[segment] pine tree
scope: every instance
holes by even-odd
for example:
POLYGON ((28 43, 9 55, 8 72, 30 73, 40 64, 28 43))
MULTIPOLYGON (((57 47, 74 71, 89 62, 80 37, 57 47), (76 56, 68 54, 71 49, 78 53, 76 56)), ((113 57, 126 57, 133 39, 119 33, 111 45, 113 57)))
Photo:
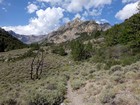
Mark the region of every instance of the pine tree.
POLYGON ((84 50, 85 54, 84 56, 86 57, 84 58, 87 59, 92 56, 93 47, 92 46, 91 42, 87 42, 89 43, 85 45, 85 50, 84 48, 85 52, 84 50))
POLYGON ((71 52, 72 58, 76 61, 82 61, 80 60, 84 59, 84 52, 85 54, 84 50, 84 46, 81 42, 80 44, 80 41, 74 41, 73 43, 72 41, 71 48, 71 52))
POLYGON ((0 41, 0 52, 4 52, 5 48, 4 49, 5 46, 3 37, 0 41))

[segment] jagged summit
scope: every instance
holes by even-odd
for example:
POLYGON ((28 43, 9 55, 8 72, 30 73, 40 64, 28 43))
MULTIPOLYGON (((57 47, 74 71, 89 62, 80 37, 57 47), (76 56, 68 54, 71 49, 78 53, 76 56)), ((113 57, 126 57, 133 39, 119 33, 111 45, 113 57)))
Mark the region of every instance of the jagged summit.
POLYGON ((102 30, 104 31, 110 28, 111 27, 109 23, 101 24, 99 24, 92 20, 93 21, 84 21, 79 19, 81 18, 77 18, 75 19, 72 21, 71 21, 60 27, 55 31, 51 32, 53 33, 48 34, 48 35, 47 39, 43 41, 43 43, 47 42, 52 43, 60 43, 75 39, 80 36, 77 34, 80 33, 78 34, 85 32, 90 33, 98 30, 102 30))

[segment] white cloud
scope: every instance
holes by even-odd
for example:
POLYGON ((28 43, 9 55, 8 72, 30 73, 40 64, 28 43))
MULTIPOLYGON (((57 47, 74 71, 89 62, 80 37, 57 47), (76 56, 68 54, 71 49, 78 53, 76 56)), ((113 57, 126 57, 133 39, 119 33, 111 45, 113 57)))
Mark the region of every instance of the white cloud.
POLYGON ((87 6, 87 8, 91 8, 93 6, 96 8, 109 4, 113 3, 112 2, 112 0, 91 0, 87 3, 89 4, 85 6, 87 6))
POLYGON ((30 4, 27 6, 28 12, 29 13, 31 13, 35 12, 38 8, 38 6, 34 4, 30 4))
POLYGON ((63 23, 67 23, 71 21, 70 20, 67 16, 66 18, 63 18, 63 23))
POLYGON ((51 3, 53 5, 57 4, 61 4, 63 0, 38 0, 36 1, 42 2, 51 3))
POLYGON ((122 0, 122 3, 128 3, 133 2, 140 1, 140 0, 122 0))
POLYGON ((82 0, 82 3, 81 0, 72 0, 70 4, 68 5, 67 10, 70 12, 78 12, 83 10, 84 9, 89 10, 91 8, 100 8, 104 6, 105 5, 113 3, 112 2, 112 0, 82 0))
POLYGON ((82 3, 81 0, 72 0, 70 4, 68 5, 67 10, 70 12, 79 12, 83 10, 84 6, 84 5, 88 3, 87 0, 82 0, 82 3))
POLYGON ((115 16, 117 18, 121 20, 123 20, 127 19, 138 12, 137 8, 138 2, 134 3, 131 3, 126 5, 123 9, 118 12, 117 13, 115 16))
POLYGON ((7 9, 3 7, 2 6, 2 11, 3 9, 6 13, 7 11, 7 9))
POLYGON ((97 20, 96 23, 101 24, 105 23, 109 23, 109 21, 105 19, 99 19, 101 20, 97 20))
POLYGON ((89 16, 88 15, 88 12, 86 11, 83 12, 85 13, 81 14, 85 17, 89 16))
POLYGON ((90 11, 89 12, 90 15, 93 16, 97 16, 101 15, 102 11, 102 7, 101 9, 93 9, 90 11))
POLYGON ((73 19, 80 18, 81 18, 81 16, 78 12, 73 19))
POLYGON ((4 2, 2 1, 4 0, 0 0, 0 3, 4 2))
POLYGON ((109 23, 109 21, 105 19, 101 19, 101 21, 100 19, 101 23, 109 23))
POLYGON ((36 1, 50 3, 54 5, 57 5, 58 7, 58 5, 64 8, 70 12, 80 12, 84 9, 89 10, 91 8, 99 8, 105 5, 111 4, 112 2, 112 0, 81 0, 83 1, 79 0, 38 0, 36 1))
POLYGON ((55 7, 51 8, 50 7, 45 10, 39 9, 41 10, 36 11, 36 13, 37 17, 35 18, 31 18, 28 25, 23 26, 19 26, 11 27, 13 26, 6 27, 2 27, 7 30, 11 30, 15 31, 15 32, 20 34, 29 35, 33 34, 38 35, 46 34, 57 28, 59 25, 60 19, 62 19, 64 10, 61 8, 60 7, 56 8, 55 7))

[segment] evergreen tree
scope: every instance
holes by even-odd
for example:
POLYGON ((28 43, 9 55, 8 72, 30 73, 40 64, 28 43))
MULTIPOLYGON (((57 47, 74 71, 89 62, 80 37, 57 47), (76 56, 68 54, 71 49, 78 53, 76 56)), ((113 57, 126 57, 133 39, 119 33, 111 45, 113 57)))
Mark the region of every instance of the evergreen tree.
POLYGON ((76 61, 82 61, 80 60, 84 59, 84 52, 85 54, 84 50, 84 46, 81 42, 80 44, 80 41, 74 41, 73 43, 72 41, 71 48, 71 52, 72 58, 76 61))
POLYGON ((93 48, 91 43, 89 41, 88 44, 85 45, 85 50, 84 48, 85 52, 84 50, 85 54, 84 57, 85 55, 85 59, 87 59, 92 56, 92 54, 93 48))
POLYGON ((0 41, 0 52, 4 52, 5 48, 4 40, 3 37, 0 41))

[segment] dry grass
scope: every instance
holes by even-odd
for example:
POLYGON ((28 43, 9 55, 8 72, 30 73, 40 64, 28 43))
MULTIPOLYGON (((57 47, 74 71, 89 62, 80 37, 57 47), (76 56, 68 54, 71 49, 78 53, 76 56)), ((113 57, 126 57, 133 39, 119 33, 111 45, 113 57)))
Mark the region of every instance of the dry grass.
MULTIPOLYGON (((123 67, 119 65, 114 66, 109 70, 104 70, 104 64, 94 64, 88 61, 82 62, 73 62, 68 56, 64 57, 52 54, 45 54, 45 60, 44 64, 43 73, 41 79, 36 81, 30 80, 30 75, 29 73, 30 69, 30 65, 32 58, 27 58, 20 60, 12 62, 6 62, 0 61, 0 104, 9 105, 28 105, 32 104, 33 105, 37 104, 58 105, 62 102, 66 93, 66 86, 69 78, 74 91, 78 94, 82 94, 82 96, 86 105, 124 105, 139 105, 140 101, 140 61, 128 66, 123 67)), ((20 50, 17 50, 4 53, 0 53, 0 58, 8 58, 10 54, 10 56, 18 56, 23 54, 29 49, 24 49, 20 50)))

